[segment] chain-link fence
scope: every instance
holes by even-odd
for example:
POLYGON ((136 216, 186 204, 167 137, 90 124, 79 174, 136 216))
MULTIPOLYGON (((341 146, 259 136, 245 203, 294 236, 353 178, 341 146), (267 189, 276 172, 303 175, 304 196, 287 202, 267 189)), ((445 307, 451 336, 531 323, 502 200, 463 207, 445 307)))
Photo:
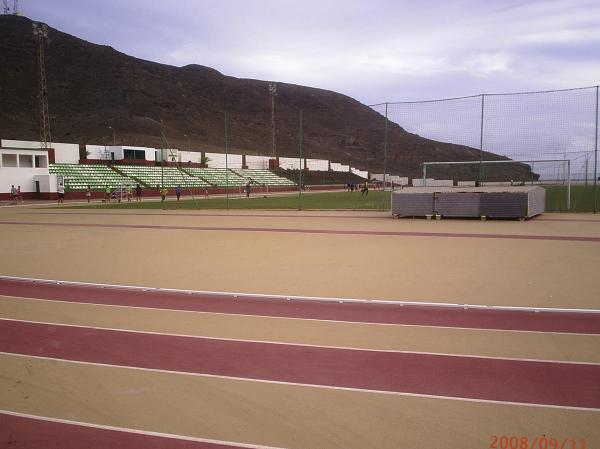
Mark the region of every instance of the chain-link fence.
MULTIPOLYGON (((455 186, 460 182, 515 182, 515 178, 536 182, 543 185, 555 185, 566 184, 568 177, 573 187, 573 200, 570 205, 570 210, 597 212, 600 205, 598 194, 599 169, 598 150, 598 86, 563 90, 502 94, 487 94, 438 100, 384 103, 371 106, 389 122, 401 126, 405 131, 432 140, 431 151, 419 158, 418 154, 412 158, 417 162, 438 162, 510 160, 528 162, 507 170, 507 164, 493 165, 496 171, 473 168, 458 177, 450 171, 438 166, 436 176, 452 179, 455 186), (564 174, 563 165, 560 161, 569 161, 570 173, 564 174), (535 163, 535 161, 558 161, 556 163, 535 163), (448 146, 436 145, 437 141, 453 145, 448 146)), ((386 129, 384 159, 388 158, 387 149, 396 146, 398 151, 411 151, 410 147, 402 149, 402 141, 395 142, 392 134, 387 135, 386 129)), ((414 167, 390 167, 389 161, 384 161, 383 165, 399 174, 416 178, 414 167)))

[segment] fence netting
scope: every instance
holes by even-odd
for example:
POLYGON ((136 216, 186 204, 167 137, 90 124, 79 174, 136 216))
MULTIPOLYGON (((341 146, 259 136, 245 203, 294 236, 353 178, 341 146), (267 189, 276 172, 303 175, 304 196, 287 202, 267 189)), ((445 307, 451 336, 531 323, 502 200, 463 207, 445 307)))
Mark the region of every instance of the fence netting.
MULTIPOLYGON (((598 144, 598 86, 574 89, 503 94, 482 94, 474 96, 437 100, 383 103, 371 106, 386 119, 400 126, 406 131, 431 140, 470 147, 463 153, 467 161, 487 161, 505 159, 524 161, 523 165, 511 167, 490 165, 478 168, 470 166, 440 166, 432 167, 428 177, 435 179, 434 175, 452 179, 455 186, 460 181, 493 182, 534 182, 544 185, 564 185, 569 177, 575 197, 570 210, 597 211, 600 205, 597 186, 600 168, 597 154, 598 144), (570 173, 565 173, 565 164, 557 161, 568 161, 570 173), (454 173, 457 179, 450 178, 454 173)), ((437 154, 424 156, 422 162, 457 162, 461 160, 458 155, 451 158, 441 152, 437 154)), ((392 167, 396 171, 402 176, 402 167, 392 167)), ((388 147, 398 145, 389 138, 388 147)), ((552 208, 554 203, 549 202, 547 207, 552 208)))

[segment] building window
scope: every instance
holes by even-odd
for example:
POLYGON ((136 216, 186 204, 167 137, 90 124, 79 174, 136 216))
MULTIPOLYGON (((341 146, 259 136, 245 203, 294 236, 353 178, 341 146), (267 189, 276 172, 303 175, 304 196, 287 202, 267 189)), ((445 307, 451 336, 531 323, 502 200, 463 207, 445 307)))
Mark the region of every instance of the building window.
POLYGON ((35 167, 38 168, 47 168, 48 166, 47 161, 47 157, 45 156, 40 156, 36 155, 35 158, 35 167))
POLYGON ((21 154, 19 156, 19 167, 24 168, 33 168, 33 155, 21 154))
POLYGON ((124 159, 131 160, 145 160, 145 150, 124 149, 124 159))
POLYGON ((16 167, 18 166, 17 161, 17 155, 15 154, 2 154, 2 166, 5 167, 16 167))

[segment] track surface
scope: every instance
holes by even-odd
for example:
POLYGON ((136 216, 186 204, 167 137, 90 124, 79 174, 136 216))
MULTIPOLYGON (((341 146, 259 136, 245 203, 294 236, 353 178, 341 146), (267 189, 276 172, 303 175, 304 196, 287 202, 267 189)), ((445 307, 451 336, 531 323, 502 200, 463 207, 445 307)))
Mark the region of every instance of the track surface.
POLYGON ((92 427, 64 422, 54 422, 32 417, 18 416, 0 413, 0 428, 7 429, 9 433, 8 440, 0 441, 0 443, 6 443, 8 447, 14 447, 32 449, 42 448, 49 449, 104 449, 108 448, 147 449, 163 449, 167 447, 171 449, 230 449, 257 446, 237 445, 227 445, 201 441, 192 441, 164 436, 134 433, 129 430, 120 430, 92 427), (56 441, 56 435, 61 435, 61 442, 56 441))
POLYGON ((48 282, 0 277, 0 295, 38 298, 89 303, 165 309, 295 318, 387 324, 410 324, 414 325, 533 331, 600 334, 600 313, 565 312, 530 310, 511 310, 459 307, 389 304, 348 301, 329 301, 290 299, 285 297, 245 296, 196 292, 174 292, 149 289, 132 289, 107 286, 48 282))
POLYGON ((138 224, 134 225, 126 224, 77 224, 66 222, 36 222, 16 221, 4 222, 0 221, 0 225, 35 226, 58 227, 76 227, 110 229, 162 229, 170 231, 214 231, 264 233, 287 233, 339 235, 362 236, 429 237, 448 238, 504 239, 519 240, 560 241, 589 242, 600 242, 600 237, 590 236, 533 235, 529 234, 502 234, 480 233, 434 232, 388 231, 340 230, 296 228, 238 227, 204 226, 178 226, 144 225, 138 224))
POLYGON ((526 438, 530 449, 542 438, 555 438, 559 446, 569 447, 566 438, 575 438, 579 448, 600 447, 600 318, 594 270, 600 260, 600 227, 590 217, 560 215, 524 223, 392 220, 375 213, 209 213, 30 212, 24 207, 0 212, 3 257, 0 266, 0 304, 0 447, 63 448, 97 447, 254 448, 489 448, 495 436, 526 438), (61 282, 14 279, 10 275, 74 281, 61 282), (414 299, 434 302, 415 305, 414 299))
POLYGON ((419 394, 500 401, 592 408, 600 408, 600 365, 578 365, 562 363, 499 360, 464 357, 324 348, 147 334, 9 321, 0 321, 0 352, 12 353, 77 361, 190 373, 368 390, 419 394))

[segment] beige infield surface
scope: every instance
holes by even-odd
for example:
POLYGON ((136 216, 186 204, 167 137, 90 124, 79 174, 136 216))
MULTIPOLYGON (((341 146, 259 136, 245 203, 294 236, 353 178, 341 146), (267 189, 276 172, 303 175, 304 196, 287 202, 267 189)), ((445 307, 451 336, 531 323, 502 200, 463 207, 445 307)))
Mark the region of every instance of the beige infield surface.
MULTIPOLYGON (((571 237, 600 237, 600 220, 596 216, 547 214, 531 221, 395 220, 386 212, 208 211, 204 212, 84 210, 53 207, 0 207, 0 275, 32 278, 196 290, 348 298, 554 308, 600 309, 600 241, 562 240, 571 237), (407 233, 439 233, 431 236, 384 234, 399 231, 407 233), (350 234, 346 231, 368 231, 380 234, 350 234), (462 234, 452 238, 441 233, 462 234)), ((88 363, 0 352, 0 409, 35 416, 229 442, 292 448, 424 448, 481 449, 493 447, 493 436, 526 437, 529 445, 536 437, 557 438, 557 449, 568 437, 577 441, 575 446, 563 445, 564 449, 590 449, 600 447, 600 410, 471 400, 300 385, 88 363)), ((319 346, 593 364, 600 364, 600 335, 359 323, 170 310, 90 304, 0 295, 0 319, 152 333, 319 346)))
POLYGON ((428 237, 257 232, 243 232, 240 228, 301 230, 460 232, 473 234, 600 237, 600 222, 576 221, 585 215, 554 215, 575 221, 538 221, 393 220, 388 213, 350 212, 218 212, 196 213, 158 212, 62 210, 62 214, 53 214, 59 209, 3 208, 0 212, 2 222, 55 223, 59 226, 2 225, 3 255, 0 270, 6 275, 105 283, 220 291, 414 301, 548 307, 598 308, 600 288, 596 274, 600 261, 600 243, 551 240, 524 240, 493 238, 428 237), (97 224, 157 226, 153 229, 135 228, 97 228, 97 224), (171 229, 169 226, 233 228, 222 230, 171 229), (70 224, 91 225, 71 228, 70 224))

